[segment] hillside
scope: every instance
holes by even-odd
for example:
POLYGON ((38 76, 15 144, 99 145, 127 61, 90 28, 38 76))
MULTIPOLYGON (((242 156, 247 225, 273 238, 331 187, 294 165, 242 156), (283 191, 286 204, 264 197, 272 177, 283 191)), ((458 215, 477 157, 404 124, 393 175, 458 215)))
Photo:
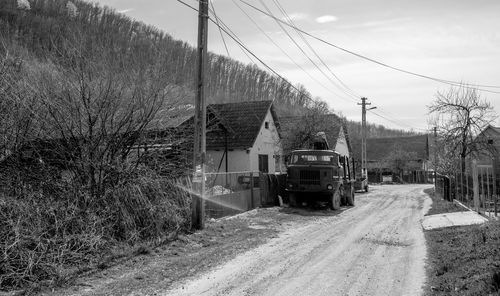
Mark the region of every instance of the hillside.
MULTIPOLYGON (((75 51, 85 56, 92 56, 99 61, 106 58, 95 54, 105 49, 110 49, 115 54, 132 63, 127 65, 130 69, 139 64, 158 65, 165 74, 164 84, 179 86, 187 92, 186 100, 192 100, 193 95, 191 91, 195 72, 196 53, 195 49, 183 41, 175 40, 167 34, 153 27, 134 20, 109 8, 77 0, 45 0, 27 1, 5 0, 0 5, 0 19, 2 39, 6 42, 2 52, 16 46, 23 48, 26 56, 60 61, 75 51)), ((223 56, 210 53, 208 57, 208 103, 217 102, 276 99, 278 105, 288 108, 290 113, 294 109, 300 109, 308 106, 307 91, 302 88, 300 92, 291 87, 289 83, 253 65, 247 65, 223 56)))

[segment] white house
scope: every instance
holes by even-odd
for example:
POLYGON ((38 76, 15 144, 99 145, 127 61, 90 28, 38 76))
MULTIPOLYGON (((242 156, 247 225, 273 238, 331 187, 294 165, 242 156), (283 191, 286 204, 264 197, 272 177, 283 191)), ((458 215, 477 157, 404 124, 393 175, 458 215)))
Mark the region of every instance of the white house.
POLYGON ((273 173, 286 170, 281 163, 283 151, 281 147, 279 127, 277 123, 277 118, 272 101, 251 101, 246 102, 219 104, 212 104, 207 107, 207 116, 208 120, 207 127, 207 172, 232 172, 255 171, 273 173))

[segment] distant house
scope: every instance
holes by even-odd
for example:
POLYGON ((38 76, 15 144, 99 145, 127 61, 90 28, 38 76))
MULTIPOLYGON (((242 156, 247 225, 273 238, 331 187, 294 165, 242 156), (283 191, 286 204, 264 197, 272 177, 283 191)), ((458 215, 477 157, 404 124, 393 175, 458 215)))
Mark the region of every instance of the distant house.
POLYGON ((207 143, 206 148, 207 152, 208 172, 228 172, 257 171, 271 173, 283 171, 282 158, 283 151, 281 145, 280 129, 272 101, 253 101, 246 102, 219 104, 212 104, 207 106, 207 117, 209 121, 207 125, 207 143))
POLYGON ((422 174, 430 169, 429 154, 429 144, 428 135, 418 135, 416 136, 397 137, 375 138, 367 138, 367 169, 370 182, 379 182, 390 179, 392 181, 393 175, 397 178, 402 176, 404 180, 397 181, 417 182, 424 182, 422 174), (395 166, 398 166, 399 161, 399 167, 403 170, 400 172, 396 171, 395 166))
POLYGON ((474 157, 478 162, 479 165, 490 165, 495 163, 495 171, 499 173, 500 165, 500 127, 496 127, 489 125, 474 139, 476 154, 474 157))
POLYGON ((282 133, 284 148, 288 154, 291 150, 302 149, 308 149, 312 147, 313 137, 319 132, 323 132, 326 137, 326 141, 330 149, 336 151, 342 156, 350 157, 352 153, 346 126, 343 120, 334 114, 325 114, 327 115, 304 116, 280 117, 280 125, 282 133))

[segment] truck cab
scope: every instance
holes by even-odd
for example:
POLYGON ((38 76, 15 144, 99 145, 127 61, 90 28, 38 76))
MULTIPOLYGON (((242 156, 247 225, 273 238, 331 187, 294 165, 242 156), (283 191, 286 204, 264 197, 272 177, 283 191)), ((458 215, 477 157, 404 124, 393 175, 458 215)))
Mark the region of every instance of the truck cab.
POLYGON ((350 205, 354 205, 354 194, 353 181, 350 177, 350 171, 348 158, 341 156, 336 152, 332 150, 295 150, 289 155, 287 171, 287 176, 286 189, 288 192, 290 205, 294 207, 299 206, 304 202, 308 203, 318 201, 328 202, 330 208, 335 210, 340 208, 341 203, 350 205))

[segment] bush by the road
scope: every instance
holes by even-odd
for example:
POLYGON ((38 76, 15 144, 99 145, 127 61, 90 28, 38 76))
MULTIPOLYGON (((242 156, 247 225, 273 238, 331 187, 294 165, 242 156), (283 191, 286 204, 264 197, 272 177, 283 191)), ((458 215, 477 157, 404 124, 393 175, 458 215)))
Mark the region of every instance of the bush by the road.
POLYGON ((133 246, 145 242, 160 241, 188 227, 190 222, 190 196, 170 182, 160 178, 151 173, 142 172, 118 185, 114 189, 110 188, 101 198, 94 198, 87 193, 73 190, 57 190, 50 194, 41 190, 28 189, 20 196, 0 195, 0 290, 30 286, 41 283, 56 284, 70 277, 77 272, 92 266, 102 264, 102 260, 111 256, 115 247, 124 245, 133 246))

